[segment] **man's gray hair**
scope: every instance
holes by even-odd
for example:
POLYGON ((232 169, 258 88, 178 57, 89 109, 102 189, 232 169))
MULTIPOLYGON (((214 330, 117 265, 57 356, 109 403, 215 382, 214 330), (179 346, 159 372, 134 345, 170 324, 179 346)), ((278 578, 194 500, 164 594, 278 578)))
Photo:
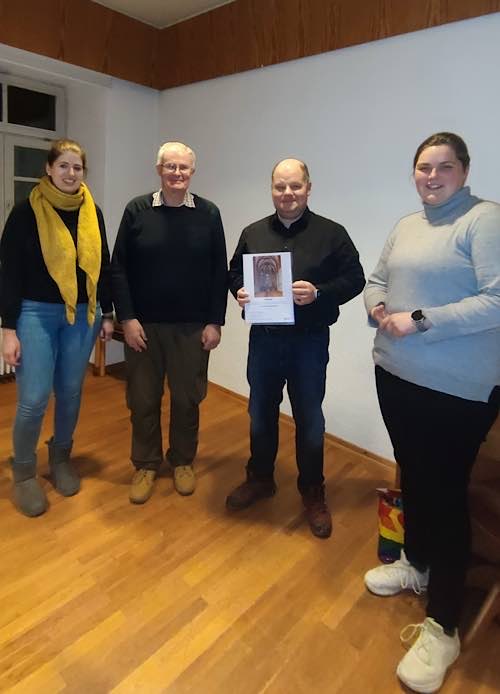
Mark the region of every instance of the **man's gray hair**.
POLYGON ((178 148, 184 151, 191 156, 193 164, 191 165, 194 171, 196 164, 196 156, 194 152, 190 147, 185 144, 181 142, 173 141, 169 141, 162 144, 158 151, 157 158, 157 165, 163 164, 163 156, 166 150, 173 148, 178 148))

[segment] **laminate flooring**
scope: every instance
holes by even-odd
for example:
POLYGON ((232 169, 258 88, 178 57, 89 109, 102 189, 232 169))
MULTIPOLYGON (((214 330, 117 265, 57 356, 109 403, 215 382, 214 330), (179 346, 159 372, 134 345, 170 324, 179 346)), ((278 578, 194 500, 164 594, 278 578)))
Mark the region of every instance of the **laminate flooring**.
MULTIPOLYGON (((169 471, 161 470, 152 498, 142 506, 129 504, 127 491, 133 470, 129 461, 129 421, 124 399, 124 381, 117 374, 86 378, 81 416, 74 447, 74 458, 82 477, 82 490, 76 497, 64 498, 55 492, 48 477, 46 446, 39 445, 39 470, 51 505, 46 515, 28 520, 13 509, 10 497, 10 473, 6 461, 11 452, 10 431, 15 405, 15 383, 0 384, 0 691, 35 694, 75 693, 264 694, 387 694, 404 691, 393 673, 404 651, 398 638, 401 627, 424 619, 424 601, 412 593, 380 599, 365 591, 362 574, 377 563, 376 487, 390 484, 395 474, 390 466, 329 438, 325 451, 327 491, 334 518, 334 532, 329 540, 314 539, 306 524, 295 484, 294 431, 290 421, 282 419, 276 496, 240 513, 227 513, 224 504, 227 493, 243 479, 248 450, 248 419, 243 399, 212 385, 202 407, 199 454, 196 462, 197 488, 194 496, 182 498, 175 492, 169 471)), ((492 694, 500 691, 500 626, 494 623, 453 666, 442 691, 448 694, 492 694)), ((50 436, 51 409, 44 424, 41 442, 50 436)), ((168 433, 168 399, 163 418, 168 433)))

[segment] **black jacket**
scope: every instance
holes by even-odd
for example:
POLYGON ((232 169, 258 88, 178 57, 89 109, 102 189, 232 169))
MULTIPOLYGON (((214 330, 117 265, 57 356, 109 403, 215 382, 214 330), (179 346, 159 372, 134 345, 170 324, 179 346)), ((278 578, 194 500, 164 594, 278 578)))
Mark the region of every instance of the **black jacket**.
POLYGON ((316 214, 307 208, 302 216, 287 229, 281 222, 276 213, 246 227, 243 231, 229 268, 230 291, 236 297, 237 292, 243 285, 243 254, 248 254, 289 251, 292 255, 292 281, 305 280, 311 282, 319 291, 319 297, 310 304, 303 306, 294 305, 295 325, 299 327, 310 327, 332 325, 339 317, 339 305, 343 304, 360 294, 365 284, 363 269, 359 261, 359 255, 345 228, 339 224, 316 214))
POLYGON ((152 193, 134 199, 126 206, 119 229, 112 257, 113 299, 119 321, 135 318, 142 322, 224 324, 227 296, 227 262, 224 232, 218 208, 209 201, 194 194, 195 208, 182 207, 152 206, 152 193))

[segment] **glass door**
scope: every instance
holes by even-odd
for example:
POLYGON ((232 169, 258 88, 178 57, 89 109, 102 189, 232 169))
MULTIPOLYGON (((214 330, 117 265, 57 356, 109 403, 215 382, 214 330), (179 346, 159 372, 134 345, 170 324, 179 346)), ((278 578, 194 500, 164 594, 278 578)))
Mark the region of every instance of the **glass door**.
POLYGON ((41 139, 11 135, 4 135, 4 218, 5 220, 15 204, 27 198, 32 189, 38 182, 41 176, 44 175, 47 152, 50 146, 50 142, 41 139))

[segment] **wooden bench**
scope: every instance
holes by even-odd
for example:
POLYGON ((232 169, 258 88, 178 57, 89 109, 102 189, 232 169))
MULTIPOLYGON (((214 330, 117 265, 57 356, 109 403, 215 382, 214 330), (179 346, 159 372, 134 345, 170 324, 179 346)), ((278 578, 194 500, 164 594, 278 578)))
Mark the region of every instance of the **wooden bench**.
MULTIPOLYGON (((93 374, 96 376, 104 376, 106 372, 106 342, 99 337, 98 337, 95 344, 93 374)), ((124 335, 122 326, 119 322, 115 321, 112 339, 124 343, 124 335)))

